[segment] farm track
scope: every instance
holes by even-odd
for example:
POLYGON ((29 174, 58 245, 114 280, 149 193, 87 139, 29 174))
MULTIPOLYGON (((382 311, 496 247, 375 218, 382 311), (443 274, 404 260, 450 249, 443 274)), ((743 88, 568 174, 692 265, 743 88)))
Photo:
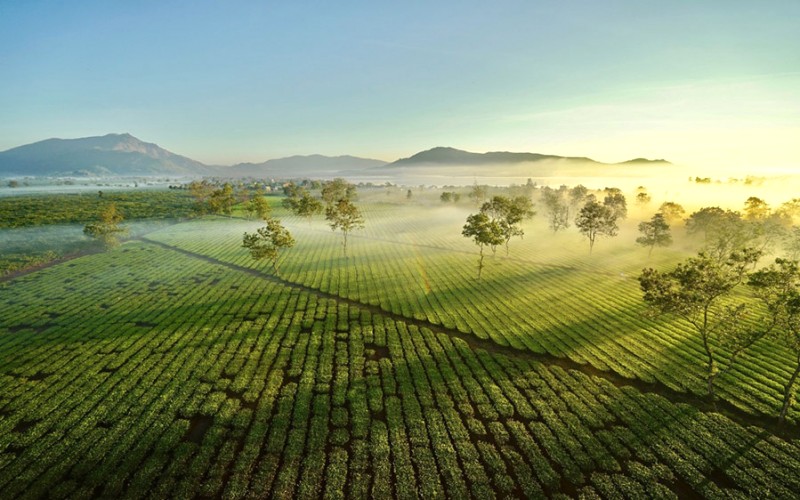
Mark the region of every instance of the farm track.
MULTIPOLYGON (((492 341, 424 320, 409 317, 385 310, 378 306, 347 298, 249 268, 222 261, 209 256, 197 253, 144 237, 139 237, 134 239, 211 263, 254 276, 297 290, 304 291, 328 299, 366 310, 391 319, 461 340, 472 350, 481 349, 492 353, 525 360, 532 360, 547 366, 558 366, 566 370, 574 370, 587 375, 605 379, 617 387, 631 387, 643 393, 651 393, 659 395, 673 403, 687 404, 707 413, 720 413, 740 425, 757 427, 787 439, 800 439, 800 426, 786 423, 780 426, 777 418, 772 416, 747 412, 722 399, 714 404, 705 397, 696 394, 676 391, 659 382, 649 383, 638 379, 625 377, 613 371, 601 370, 590 364, 582 364, 566 358, 532 352, 498 344, 492 341)), ((448 250, 444 248, 431 246, 432 249, 448 250)))

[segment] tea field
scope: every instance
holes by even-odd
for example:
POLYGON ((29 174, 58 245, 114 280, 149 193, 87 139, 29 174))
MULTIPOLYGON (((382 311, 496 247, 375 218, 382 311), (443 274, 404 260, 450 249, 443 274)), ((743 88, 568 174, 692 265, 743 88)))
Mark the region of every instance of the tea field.
POLYGON ((298 242, 281 257, 278 277, 268 264, 253 262, 240 242, 258 223, 213 216, 158 229, 110 251, 80 257, 0 283, 0 498, 529 498, 795 498, 800 488, 800 446, 796 410, 785 428, 774 429, 764 414, 775 415, 790 359, 787 353, 765 342, 720 381, 720 413, 704 403, 701 347, 683 323, 646 320, 635 276, 643 266, 668 266, 685 255, 684 247, 654 252, 651 259, 631 241, 601 241, 590 258, 586 244, 572 232, 553 236, 535 222, 528 224, 525 237, 488 259, 482 281, 475 280, 476 248, 459 235, 467 209, 435 207, 413 209, 371 202, 364 207, 367 228, 350 236, 347 259, 342 255, 341 238, 323 225, 279 214, 298 242))

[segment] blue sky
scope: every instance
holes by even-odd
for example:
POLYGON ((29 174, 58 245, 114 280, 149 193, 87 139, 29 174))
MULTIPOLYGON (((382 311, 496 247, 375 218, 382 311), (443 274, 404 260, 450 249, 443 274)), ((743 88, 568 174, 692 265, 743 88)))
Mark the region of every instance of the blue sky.
POLYGON ((391 160, 442 144, 474 151, 504 150, 587 156, 608 162, 644 156, 709 167, 800 167, 800 1, 528 1, 390 2, 216 1, 0 1, 0 150, 50 137, 78 137, 122 131, 207 163, 254 161, 295 154, 350 154, 391 160))

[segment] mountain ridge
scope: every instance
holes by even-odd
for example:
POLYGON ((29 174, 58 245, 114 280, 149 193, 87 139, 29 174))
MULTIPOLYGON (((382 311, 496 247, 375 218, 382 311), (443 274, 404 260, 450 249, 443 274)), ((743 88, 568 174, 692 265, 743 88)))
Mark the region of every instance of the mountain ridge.
POLYGON ((470 167, 534 164, 594 165, 599 166, 672 165, 667 160, 638 158, 618 163, 604 163, 585 157, 569 157, 526 152, 491 151, 484 153, 475 153, 450 147, 438 146, 391 162, 349 155, 327 156, 319 154, 297 155, 258 162, 239 163, 231 166, 211 166, 184 156, 173 153, 156 144, 143 141, 128 133, 111 133, 106 135, 71 139, 50 138, 0 152, 0 176, 62 176, 66 175, 129 176, 181 175, 187 176, 272 177, 302 177, 367 174, 371 173, 396 174, 408 168, 414 170, 421 166, 450 168, 455 166, 470 167))

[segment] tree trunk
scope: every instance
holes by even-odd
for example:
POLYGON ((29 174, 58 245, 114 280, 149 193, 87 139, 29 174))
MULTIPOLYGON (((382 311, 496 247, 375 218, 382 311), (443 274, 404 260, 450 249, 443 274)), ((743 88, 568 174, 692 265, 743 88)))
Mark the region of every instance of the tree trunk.
POLYGON ((481 278, 481 273, 483 266, 484 253, 483 252, 483 247, 482 245, 478 248, 480 248, 480 255, 478 267, 478 280, 482 279, 481 278))
POLYGON ((800 354, 798 354, 795 370, 787 383, 785 387, 784 393, 783 404, 779 417, 779 422, 782 424, 785 420, 786 414, 791 404, 793 387, 800 372, 800 354))
POLYGON ((701 334, 702 339, 707 358, 707 367, 708 371, 707 386, 708 395, 713 403, 715 401, 714 388, 714 382, 717 374, 716 365, 708 338, 707 334, 704 330, 701 334))
POLYGON ((347 257, 347 232, 345 231, 343 231, 343 252, 345 257, 347 257))

